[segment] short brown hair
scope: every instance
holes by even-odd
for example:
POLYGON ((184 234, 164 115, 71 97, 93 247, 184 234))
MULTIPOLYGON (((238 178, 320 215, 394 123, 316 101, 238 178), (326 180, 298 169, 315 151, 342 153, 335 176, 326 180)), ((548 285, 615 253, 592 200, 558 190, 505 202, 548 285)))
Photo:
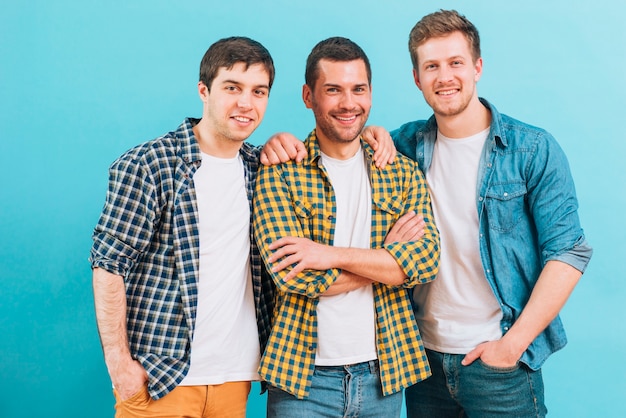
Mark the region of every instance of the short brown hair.
POLYGON ((365 65, 369 84, 371 84, 371 68, 369 60, 364 51, 354 42, 347 38, 341 37, 332 37, 319 42, 312 50, 307 59, 305 73, 305 79, 306 85, 313 89, 319 76, 319 61, 325 59, 334 62, 345 62, 357 60, 362 60, 365 65))
POLYGON ((458 31, 465 35, 470 45, 474 61, 481 57, 479 32, 476 27, 464 16, 453 10, 443 10, 443 9, 425 16, 414 26, 410 33, 408 46, 413 66, 416 70, 418 67, 417 47, 421 45, 431 38, 442 37, 458 31))
POLYGON ((262 64, 269 75, 269 88, 272 86, 275 74, 275 70, 273 60, 269 52, 263 45, 258 42, 246 37, 230 37, 221 39, 210 46, 204 55, 201 62, 200 67, 199 81, 206 85, 210 92, 212 82, 217 75, 220 68, 232 69, 233 66, 238 63, 244 63, 246 71, 251 66, 257 64, 262 64))

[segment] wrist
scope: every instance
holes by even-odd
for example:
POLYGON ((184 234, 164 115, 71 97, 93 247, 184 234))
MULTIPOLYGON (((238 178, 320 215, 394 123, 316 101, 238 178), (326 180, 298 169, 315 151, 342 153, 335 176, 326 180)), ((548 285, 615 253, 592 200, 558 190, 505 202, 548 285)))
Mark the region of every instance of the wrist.
POLYGON ((501 340, 507 348, 507 350, 513 358, 514 356, 517 361, 523 355, 532 341, 528 342, 527 343, 526 339, 519 335, 512 329, 503 336, 501 340))

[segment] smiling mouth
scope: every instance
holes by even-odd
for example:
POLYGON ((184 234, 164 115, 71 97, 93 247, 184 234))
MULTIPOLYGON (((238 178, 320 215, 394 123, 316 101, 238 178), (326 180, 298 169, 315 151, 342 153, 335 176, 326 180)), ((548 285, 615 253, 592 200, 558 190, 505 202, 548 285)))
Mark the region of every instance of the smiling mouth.
POLYGON ((250 122, 253 120, 250 118, 239 116, 233 116, 232 118, 239 122, 246 123, 250 122))
POLYGON ((357 117, 358 115, 347 116, 343 116, 335 115, 334 117, 338 120, 342 122, 349 122, 354 121, 357 117))
POLYGON ((435 93, 438 95, 443 96, 449 96, 459 92, 459 89, 450 89, 446 90, 442 90, 435 93))

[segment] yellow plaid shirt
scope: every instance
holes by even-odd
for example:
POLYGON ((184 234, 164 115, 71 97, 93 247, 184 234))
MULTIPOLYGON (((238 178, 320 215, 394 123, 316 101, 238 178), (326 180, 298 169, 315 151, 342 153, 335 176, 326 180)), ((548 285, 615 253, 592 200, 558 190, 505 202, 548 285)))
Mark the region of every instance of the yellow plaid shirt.
MULTIPOLYGON (((439 235, 434 224, 426 182, 416 163, 399 154, 394 162, 379 170, 373 163, 371 148, 361 140, 367 160, 372 196, 371 248, 385 248, 396 260, 408 276, 403 285, 396 287, 373 283, 376 322, 377 350, 383 395, 395 393, 428 377, 430 370, 412 310, 408 288, 432 281, 437 273, 439 257, 439 235), (417 242, 384 244, 385 236, 399 217, 412 210, 424 217, 426 224, 424 237, 417 242)), ((271 253, 267 248, 273 241, 286 236, 303 237, 332 246, 335 228, 335 195, 324 167, 319 164, 320 152, 314 130, 304 142, 309 155, 301 163, 289 162, 275 166, 262 166, 258 174, 254 198, 254 230, 263 260, 270 271, 273 265, 267 261, 271 253)), ((320 296, 334 283, 341 272, 337 269, 323 271, 305 270, 288 283, 281 280, 289 272, 289 268, 280 272, 271 274, 277 288, 271 334, 260 363, 259 373, 263 380, 302 399, 308 396, 314 366, 317 343, 317 318, 316 309, 320 296)))

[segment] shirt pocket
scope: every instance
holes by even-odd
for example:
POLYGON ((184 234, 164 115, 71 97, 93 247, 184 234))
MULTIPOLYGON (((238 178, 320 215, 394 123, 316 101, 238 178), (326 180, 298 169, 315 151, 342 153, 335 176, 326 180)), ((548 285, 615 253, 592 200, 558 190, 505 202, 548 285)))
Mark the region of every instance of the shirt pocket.
POLYGON ((314 204, 308 201, 303 201, 299 200, 294 202, 294 209, 295 213, 298 218, 303 218, 305 219, 313 217, 315 215, 316 209, 314 204))
POLYGON ((306 238, 317 240, 315 232, 320 230, 318 211, 317 206, 312 202, 304 200, 294 200, 294 211, 303 233, 306 238))
POLYGON ((374 203, 376 209, 381 212, 394 218, 398 218, 402 213, 404 205, 400 197, 396 196, 385 196, 375 202, 374 203))
POLYGON ((492 185, 488 190, 486 196, 486 205, 489 227, 492 229, 503 232, 509 232, 523 219, 525 211, 525 199, 527 192, 525 183, 509 183, 492 185))

